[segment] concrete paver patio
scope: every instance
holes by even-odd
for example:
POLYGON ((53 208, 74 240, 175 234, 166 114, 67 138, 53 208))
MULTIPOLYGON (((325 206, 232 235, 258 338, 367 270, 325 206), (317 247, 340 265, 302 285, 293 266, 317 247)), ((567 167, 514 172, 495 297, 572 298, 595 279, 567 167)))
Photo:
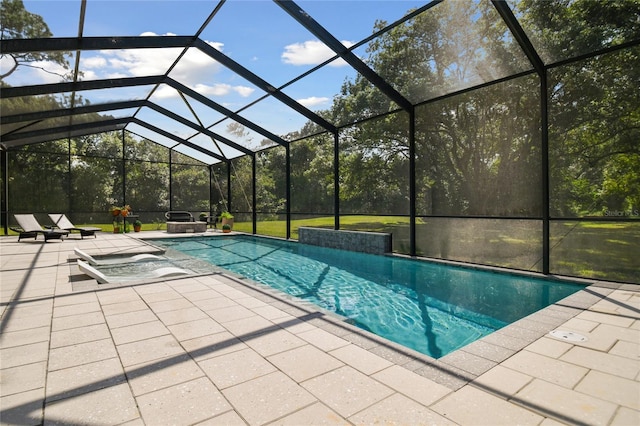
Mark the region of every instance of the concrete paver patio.
MULTIPOLYGON (((0 424, 255 425, 271 424, 294 425, 320 424, 475 425, 554 424, 640 425, 640 286, 598 282, 566 299, 447 356, 435 360, 371 335, 311 306, 271 290, 221 273, 124 285, 99 285, 81 274, 72 260, 74 246, 93 254, 132 254, 149 251, 149 245, 130 235, 101 234, 95 239, 72 236, 61 242, 21 241, 14 237, 0 237, 0 289, 2 320, 0 324, 0 424), (548 335, 556 328, 586 336, 587 341, 575 342, 548 335)), ((147 237, 166 233, 142 233, 147 237)))

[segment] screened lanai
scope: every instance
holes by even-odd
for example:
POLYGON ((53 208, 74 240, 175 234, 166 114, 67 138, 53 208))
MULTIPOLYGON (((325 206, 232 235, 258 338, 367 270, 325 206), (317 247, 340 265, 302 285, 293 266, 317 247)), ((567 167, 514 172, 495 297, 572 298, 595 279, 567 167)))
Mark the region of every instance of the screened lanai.
POLYGON ((65 213, 75 223, 111 229, 110 207, 129 205, 146 225, 162 229, 166 210, 213 214, 229 210, 235 217, 235 230, 295 240, 300 226, 392 233, 394 253, 527 271, 639 283, 640 239, 640 2, 579 0, 437 1, 75 1, 41 2, 2 1, 1 73, 2 221, 5 236, 15 224, 13 214, 32 213, 45 224, 48 213, 65 213))

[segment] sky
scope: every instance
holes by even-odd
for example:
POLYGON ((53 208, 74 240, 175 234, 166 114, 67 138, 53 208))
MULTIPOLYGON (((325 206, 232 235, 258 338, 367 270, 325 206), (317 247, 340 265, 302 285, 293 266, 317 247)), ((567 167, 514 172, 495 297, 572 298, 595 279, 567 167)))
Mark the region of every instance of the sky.
MULTIPOLYGON (((228 0, 201 32, 200 38, 274 86, 279 87, 333 56, 332 52, 271 0, 228 0)), ((148 0, 87 0, 83 36, 124 36, 193 35, 203 26, 218 2, 211 0, 190 1, 148 0)), ((427 4, 426 0, 317 0, 296 2, 299 6, 347 47, 351 46, 371 34, 376 20, 395 21, 412 9, 427 4)), ((169 76, 227 108, 235 111, 263 96, 264 92, 193 47, 184 56, 169 76)), ((80 59, 80 69, 85 80, 164 74, 183 50, 179 49, 155 49, 82 51, 80 59)), ((310 109, 315 111, 329 108, 344 81, 355 79, 355 72, 341 60, 336 60, 316 72, 284 89, 285 93, 310 109)), ((24 0, 25 9, 42 16, 55 37, 74 37, 78 35, 80 0, 24 0)), ((247 118, 278 135, 300 129, 307 119, 270 98, 241 113, 247 118)), ((173 88, 163 85, 153 93, 151 100, 194 121, 201 120, 207 127, 222 116, 198 103, 187 106, 173 88)), ((64 71, 51 63, 35 64, 47 70, 23 67, 5 81, 15 86, 57 82, 64 71)), ((145 98, 150 92, 150 87, 82 92, 83 97, 93 103, 145 98)), ((172 123, 172 132, 182 137, 194 134, 193 130, 172 123)), ((247 143, 258 143, 259 135, 246 135, 247 143)), ((145 111, 149 120, 160 120, 153 111, 145 111)), ((226 131, 224 125, 215 130, 226 136, 235 136, 226 131)), ((361 48, 356 53, 364 58, 366 52, 361 48)), ((75 56, 69 60, 73 68, 75 56)), ((121 111, 121 115, 129 115, 128 111, 121 111)))

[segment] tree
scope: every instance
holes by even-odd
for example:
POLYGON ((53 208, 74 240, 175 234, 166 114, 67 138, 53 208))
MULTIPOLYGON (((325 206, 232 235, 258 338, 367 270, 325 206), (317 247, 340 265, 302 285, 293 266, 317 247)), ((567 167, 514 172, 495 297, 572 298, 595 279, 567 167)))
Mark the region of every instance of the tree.
MULTIPOLYGON (((28 12, 24 7, 23 0, 3 0, 0 4, 0 27, 2 39, 43 38, 52 37, 51 31, 41 16, 28 12)), ((40 61, 50 61, 62 66, 65 70, 69 70, 69 64, 65 57, 65 52, 24 52, 26 53, 0 54, 0 59, 4 60, 8 59, 13 62, 6 72, 0 74, 0 79, 3 79, 14 73, 19 66, 28 66, 33 67, 32 63, 40 61)))
MULTIPOLYGON (((416 135, 418 178, 418 208, 420 214, 486 215, 525 215, 540 214, 541 195, 532 178, 540 175, 539 125, 539 83, 534 79, 520 79, 514 81, 416 107, 416 135)), ((531 68, 518 45, 507 35, 508 31, 490 2, 444 2, 373 40, 368 47, 367 63, 414 104, 531 68)), ((341 135, 341 193, 342 205, 357 211, 382 211, 406 214, 408 210, 408 172, 409 150, 408 113, 399 112, 374 120, 366 121, 341 135)), ((397 105, 359 75, 354 81, 346 81, 331 110, 332 121, 341 123, 367 119, 370 115, 387 113, 398 109, 397 105)), ((387 23, 378 22, 375 29, 383 28, 387 23)))
POLYGON ((291 148, 291 209, 292 213, 311 214, 333 214, 334 199, 333 152, 333 138, 326 134, 311 137, 292 143, 291 148))
MULTIPOLYGON (((636 177, 638 173, 632 166, 640 153, 640 71, 636 65, 640 60, 640 49, 636 46, 551 69, 549 73, 549 93, 551 214, 557 217, 570 217, 601 214, 608 210, 630 211, 640 198, 640 187, 636 177)), ((640 0, 623 0, 614 2, 579 1, 573 2, 522 2, 523 24, 547 60, 560 60, 640 39, 640 0)))
POLYGON ((69 196, 68 145, 65 141, 54 141, 35 145, 27 145, 18 150, 11 150, 9 154, 8 178, 10 191, 8 195, 8 207, 14 212, 46 213, 57 212, 63 212, 67 210, 69 196))

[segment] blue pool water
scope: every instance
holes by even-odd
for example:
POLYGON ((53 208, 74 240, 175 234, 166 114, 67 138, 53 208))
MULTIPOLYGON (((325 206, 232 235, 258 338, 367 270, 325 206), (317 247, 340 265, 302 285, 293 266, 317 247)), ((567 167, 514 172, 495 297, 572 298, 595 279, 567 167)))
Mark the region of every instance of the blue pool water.
POLYGON ((224 269, 272 287, 348 318, 355 325, 400 344, 435 358, 439 358, 500 328, 580 290, 584 286, 509 274, 503 274, 388 256, 380 256, 330 249, 290 242, 250 236, 233 236, 229 237, 200 237, 154 240, 155 244, 210 262, 224 269))

